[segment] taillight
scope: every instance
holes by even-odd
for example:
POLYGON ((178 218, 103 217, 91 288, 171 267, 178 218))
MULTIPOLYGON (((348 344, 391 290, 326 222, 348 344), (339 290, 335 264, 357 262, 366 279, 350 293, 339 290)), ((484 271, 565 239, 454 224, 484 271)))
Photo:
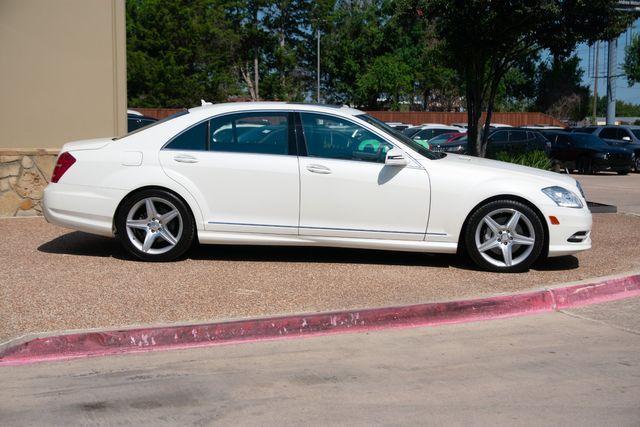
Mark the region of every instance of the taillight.
POLYGON ((57 183, 59 180, 66 172, 76 161, 76 160, 71 154, 67 152, 62 152, 59 156, 56 164, 52 174, 51 181, 53 183, 57 183))

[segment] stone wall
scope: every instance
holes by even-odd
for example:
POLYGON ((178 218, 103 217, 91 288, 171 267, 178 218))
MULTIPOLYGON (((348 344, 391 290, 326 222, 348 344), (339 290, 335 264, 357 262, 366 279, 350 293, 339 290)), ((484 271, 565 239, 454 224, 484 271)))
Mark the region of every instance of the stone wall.
POLYGON ((41 201, 45 187, 49 181, 56 162, 58 151, 54 149, 0 149, 0 217, 23 216, 31 216, 42 215, 41 201))

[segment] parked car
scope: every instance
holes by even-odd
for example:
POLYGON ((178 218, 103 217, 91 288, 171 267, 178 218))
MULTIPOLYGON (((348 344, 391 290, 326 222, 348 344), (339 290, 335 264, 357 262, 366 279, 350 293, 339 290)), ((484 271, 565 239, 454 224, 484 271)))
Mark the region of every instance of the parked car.
POLYGON ((452 132, 450 133, 446 133, 436 136, 428 141, 429 144, 440 144, 450 142, 457 140, 463 136, 466 136, 466 133, 456 132, 452 132))
POLYGON ((400 122, 386 122, 387 125, 400 132, 403 131, 408 128, 412 127, 413 125, 400 122))
MULTIPOLYGON (((490 131, 488 139, 487 152, 489 158, 499 152, 517 153, 540 150, 548 154, 550 147, 550 143, 540 132, 519 128, 501 128, 490 131)), ((467 153, 467 142, 466 138, 457 138, 459 139, 446 143, 435 143, 431 144, 431 149, 438 152, 450 152, 459 154, 463 154, 467 153)))
POLYGON ((546 136, 551 142, 551 148, 550 157, 559 163, 561 167, 570 171, 577 170, 583 174, 592 174, 602 171, 614 171, 622 175, 626 175, 632 170, 634 157, 633 152, 625 148, 610 145, 596 135, 587 133, 547 132, 546 136))
POLYGON ((148 125, 153 123, 157 121, 157 119, 150 117, 145 116, 138 112, 134 112, 133 110, 128 110, 127 119, 127 127, 128 132, 131 132, 148 125))
POLYGON ((202 244, 231 244, 344 247, 456 254, 461 246, 480 267, 494 271, 509 272, 525 270, 541 256, 561 256, 589 249, 592 218, 579 184, 569 176, 484 159, 436 153, 362 112, 351 108, 289 103, 253 103, 212 104, 187 110, 120 138, 104 138, 67 143, 61 150, 51 181, 44 191, 43 209, 46 220, 58 225, 100 235, 117 237, 132 256, 147 261, 169 261, 184 255, 197 240, 202 244), (254 128, 241 134, 218 131, 235 127, 238 122, 263 125, 264 133, 254 128))
POLYGON ((631 150, 634 154, 634 168, 636 172, 640 172, 640 126, 625 126, 590 126, 578 129, 574 129, 573 132, 584 133, 590 133, 599 137, 611 145, 620 146, 631 150))
POLYGON ((457 133, 466 132, 466 130, 464 129, 452 126, 433 124, 427 124, 415 127, 418 129, 414 132, 409 132, 405 131, 404 134, 408 136, 422 145, 426 148, 429 148, 429 144, 428 141, 437 136, 442 134, 455 132, 457 133))

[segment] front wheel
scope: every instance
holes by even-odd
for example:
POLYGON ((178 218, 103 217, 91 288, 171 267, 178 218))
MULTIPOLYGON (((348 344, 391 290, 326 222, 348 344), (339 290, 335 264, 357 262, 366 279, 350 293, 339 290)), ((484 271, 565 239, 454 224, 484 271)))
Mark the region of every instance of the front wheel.
POLYGON ((621 170, 616 172, 618 173, 616 174, 621 175, 628 175, 630 172, 630 170, 621 170))
POLYGON ((195 237, 195 228, 194 221, 188 208, 183 201, 168 191, 151 189, 139 192, 126 199, 120 209, 116 221, 116 226, 119 238, 125 249, 135 257, 145 261, 168 261, 176 259, 185 253, 193 244, 195 237))
POLYGON ((580 174, 584 174, 589 175, 593 174, 594 172, 592 161, 590 158, 586 157, 582 157, 577 160, 577 164, 576 165, 578 170, 580 174))
POLYGON ((476 211, 469 219, 465 234, 465 247, 472 260, 479 266, 487 270, 499 272, 519 272, 527 270, 538 258, 542 252, 545 242, 544 227, 539 217, 528 205, 512 200, 498 200, 486 204, 476 211))

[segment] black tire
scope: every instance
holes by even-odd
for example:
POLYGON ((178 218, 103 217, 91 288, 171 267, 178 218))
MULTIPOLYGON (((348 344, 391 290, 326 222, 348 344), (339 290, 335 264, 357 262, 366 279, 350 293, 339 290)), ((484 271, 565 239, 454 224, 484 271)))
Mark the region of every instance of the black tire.
POLYGON ((175 260, 185 254, 192 246, 195 240, 196 231, 195 224, 191 211, 182 200, 169 191, 157 189, 150 189, 137 192, 127 197, 120 206, 116 220, 116 226, 119 240, 128 253, 141 260, 146 261, 158 262, 175 260), (150 221, 146 208, 140 205, 149 199, 153 199, 152 203, 157 213, 158 220, 154 224, 153 228, 142 229, 127 227, 127 221, 132 209, 140 213, 130 219, 140 222, 150 221), (139 246, 149 232, 158 234, 154 238, 148 252, 144 252, 139 246), (180 214, 162 225, 161 217, 174 209, 180 214), (170 232, 170 237, 175 238, 175 243, 171 243, 161 235, 165 232, 161 228, 164 228, 170 232))
MULTIPOLYGON (((470 215, 464 234, 464 243, 465 251, 476 265, 486 270, 498 272, 519 272, 526 271, 542 254, 547 241, 542 221, 535 211, 525 204, 514 200, 504 199, 490 202, 482 206, 470 215), (481 253, 476 242, 476 233, 482 234, 477 228, 485 226, 484 221, 486 216, 494 212, 503 210, 507 210, 504 215, 511 215, 511 211, 517 211, 528 220, 525 227, 532 228, 533 233, 528 233, 533 239, 533 244, 525 246, 512 246, 512 251, 516 256, 514 261, 521 258, 516 264, 508 266, 506 264, 501 266, 488 261, 481 253), (526 256, 529 246, 531 246, 531 252, 526 256)), ((499 243, 498 247, 490 250, 494 253, 486 254, 489 258, 495 257, 498 263, 501 257, 505 261, 504 257, 500 255, 503 243, 499 243)), ((505 245, 513 245, 508 239, 505 245)), ((486 241, 494 239, 492 237, 486 241)))
POLYGON ((628 175, 630 172, 630 170, 620 170, 622 171, 617 171, 617 174, 620 175, 628 175))
POLYGON ((635 156, 634 162, 634 166, 635 172, 640 173, 640 153, 636 153, 635 156))
POLYGON ((590 175, 594 173, 594 172, 591 159, 587 157, 581 157, 577 160, 576 165, 578 170, 580 174, 590 175))

